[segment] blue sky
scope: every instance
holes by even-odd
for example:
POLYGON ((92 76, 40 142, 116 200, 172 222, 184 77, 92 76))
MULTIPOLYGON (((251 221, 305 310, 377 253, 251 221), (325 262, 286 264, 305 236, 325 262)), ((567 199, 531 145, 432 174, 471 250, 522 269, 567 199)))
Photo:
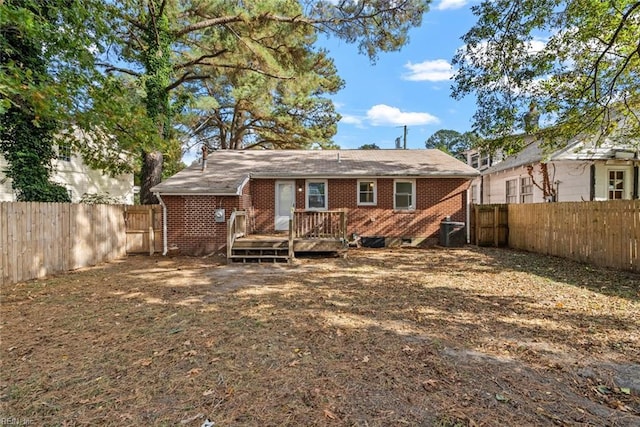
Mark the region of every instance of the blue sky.
POLYGON ((452 69, 450 64, 456 50, 463 45, 461 38, 476 21, 469 7, 478 0, 433 0, 430 11, 424 16, 422 27, 411 30, 409 43, 398 52, 380 54, 376 63, 372 64, 365 55, 358 54, 357 47, 333 38, 321 41, 320 45, 328 49, 335 62, 339 74, 345 81, 345 87, 337 94, 332 97, 337 110, 343 116, 333 140, 343 149, 357 148, 362 145, 375 143, 381 148, 394 148, 394 140, 403 134, 403 126, 407 125, 407 148, 415 149, 424 148, 425 139, 440 129, 451 129, 463 132, 471 130, 471 121, 475 108, 475 100, 471 97, 456 102, 450 95, 452 69))

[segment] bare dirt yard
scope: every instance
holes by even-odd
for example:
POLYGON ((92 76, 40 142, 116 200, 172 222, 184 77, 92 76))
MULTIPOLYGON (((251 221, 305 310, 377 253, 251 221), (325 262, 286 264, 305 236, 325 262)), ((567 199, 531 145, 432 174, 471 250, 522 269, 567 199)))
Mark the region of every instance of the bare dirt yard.
POLYGON ((2 289, 0 336, 0 416, 4 424, 28 423, 32 425, 243 426, 546 426, 640 426, 640 275, 592 267, 555 258, 507 250, 468 247, 460 249, 402 250, 351 250, 347 258, 308 258, 291 265, 244 264, 227 266, 221 258, 137 257, 50 278, 7 286, 2 289))

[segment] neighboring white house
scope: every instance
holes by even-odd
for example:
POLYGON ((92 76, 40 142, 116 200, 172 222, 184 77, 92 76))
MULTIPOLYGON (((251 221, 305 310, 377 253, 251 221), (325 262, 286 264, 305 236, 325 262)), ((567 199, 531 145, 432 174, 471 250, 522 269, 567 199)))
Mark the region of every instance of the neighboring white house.
MULTIPOLYGON (((67 189, 73 203, 79 203, 84 195, 91 195, 104 196, 123 204, 134 204, 134 184, 133 173, 123 174, 113 177, 98 170, 91 169, 83 160, 81 156, 75 155, 67 144, 61 144, 57 149, 57 158, 52 161, 52 172, 51 181, 61 185, 67 189)), ((16 201, 15 195, 10 180, 5 173, 7 163, 4 157, 0 153, 0 201, 16 201)))
POLYGON ((475 179, 470 189, 470 202, 485 204, 508 203, 533 203, 549 201, 593 201, 617 199, 637 199, 640 185, 638 171, 640 164, 640 155, 638 143, 621 144, 608 141, 596 146, 594 141, 574 140, 562 149, 546 155, 542 152, 538 141, 532 141, 520 152, 481 170, 481 176, 475 179))

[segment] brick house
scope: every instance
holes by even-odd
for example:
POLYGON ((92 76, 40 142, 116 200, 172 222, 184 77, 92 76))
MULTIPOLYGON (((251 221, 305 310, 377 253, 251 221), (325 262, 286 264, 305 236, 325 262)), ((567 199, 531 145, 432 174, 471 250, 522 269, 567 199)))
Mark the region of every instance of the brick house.
POLYGON ((171 250, 184 254, 197 255, 221 250, 226 246, 227 223, 233 210, 247 211, 250 232, 256 234, 272 234, 287 231, 292 210, 310 212, 345 211, 347 234, 383 239, 385 246, 404 245, 420 246, 437 243, 440 221, 447 217, 454 221, 466 222, 467 216, 467 191, 471 180, 478 175, 477 170, 438 150, 248 150, 243 151, 216 151, 210 154, 205 164, 194 164, 151 189, 164 206, 165 252, 171 250))

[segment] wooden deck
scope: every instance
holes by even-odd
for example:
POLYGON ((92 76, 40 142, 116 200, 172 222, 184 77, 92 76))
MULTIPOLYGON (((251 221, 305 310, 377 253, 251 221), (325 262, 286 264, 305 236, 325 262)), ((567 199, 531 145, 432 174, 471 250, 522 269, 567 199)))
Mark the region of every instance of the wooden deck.
POLYGON ((310 239, 300 238, 293 239, 293 253, 289 254, 289 240, 288 236, 282 235, 253 235, 253 234, 235 240, 231 249, 230 262, 288 262, 297 255, 308 253, 339 253, 346 250, 346 245, 340 240, 325 238, 310 239))
POLYGON ((228 224, 227 247, 227 262, 288 262, 295 258, 296 254, 307 253, 337 253, 345 251, 347 247, 346 232, 346 213, 341 211, 329 211, 317 212, 297 211, 292 213, 288 232, 273 234, 248 234, 247 229, 247 220, 245 211, 233 211, 228 224))

